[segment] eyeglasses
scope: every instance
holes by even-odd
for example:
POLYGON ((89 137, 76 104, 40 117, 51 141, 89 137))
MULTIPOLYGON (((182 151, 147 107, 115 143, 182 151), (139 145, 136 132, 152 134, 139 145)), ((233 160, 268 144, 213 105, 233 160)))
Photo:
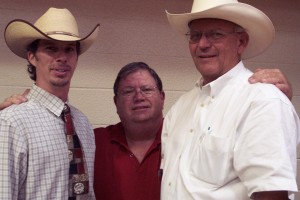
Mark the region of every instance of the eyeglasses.
POLYGON ((138 90, 132 87, 129 87, 125 88, 119 92, 120 95, 124 97, 131 97, 138 93, 139 92, 145 97, 150 97, 156 92, 157 88, 156 86, 141 86, 138 90))
POLYGON ((212 43, 216 43, 217 42, 226 36, 230 34, 239 33, 237 32, 227 32, 219 30, 211 30, 207 32, 193 31, 189 32, 185 34, 190 44, 198 43, 202 37, 204 35, 207 40, 212 43))

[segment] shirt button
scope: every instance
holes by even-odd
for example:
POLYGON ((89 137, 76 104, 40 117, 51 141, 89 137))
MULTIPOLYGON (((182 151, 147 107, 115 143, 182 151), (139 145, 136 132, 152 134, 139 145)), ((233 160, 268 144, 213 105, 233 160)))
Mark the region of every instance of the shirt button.
POLYGON ((169 182, 169 186, 171 186, 171 182, 169 182))
POLYGON ((132 157, 135 155, 131 154, 128 156, 132 157))
POLYGON ((193 133, 193 129, 190 129, 190 133, 193 133))

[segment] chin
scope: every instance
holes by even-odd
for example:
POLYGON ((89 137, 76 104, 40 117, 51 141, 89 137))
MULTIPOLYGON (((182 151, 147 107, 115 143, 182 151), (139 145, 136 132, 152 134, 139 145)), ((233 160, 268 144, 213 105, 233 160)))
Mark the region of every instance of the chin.
POLYGON ((56 82, 52 82, 52 86, 53 85, 57 87, 64 87, 69 85, 71 83, 68 81, 54 81, 56 82))
POLYGON ((145 117, 147 116, 143 117, 139 117, 134 119, 135 122, 145 122, 150 120, 150 117, 145 117))

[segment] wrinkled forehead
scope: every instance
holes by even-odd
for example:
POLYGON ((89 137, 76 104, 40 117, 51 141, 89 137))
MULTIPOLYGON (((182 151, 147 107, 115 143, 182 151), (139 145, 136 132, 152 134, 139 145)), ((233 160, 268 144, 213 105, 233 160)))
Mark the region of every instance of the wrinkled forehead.
POLYGON ((238 25, 230 21, 225 20, 221 19, 213 18, 203 18, 199 19, 196 19, 189 22, 189 26, 190 30, 201 30, 218 29, 231 29, 237 27, 238 25))

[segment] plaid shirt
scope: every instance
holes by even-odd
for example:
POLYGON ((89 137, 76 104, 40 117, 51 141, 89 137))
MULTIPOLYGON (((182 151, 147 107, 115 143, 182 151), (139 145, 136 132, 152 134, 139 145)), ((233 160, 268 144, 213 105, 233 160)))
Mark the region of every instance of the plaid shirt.
MULTIPOLYGON (((0 112, 0 199, 10 199, 51 200, 49 199, 61 200, 68 199, 69 163, 68 154, 68 150, 64 128, 64 123, 60 116, 64 106, 64 102, 57 97, 48 93, 40 88, 34 85, 31 91, 28 95, 28 102, 18 105, 14 105, 0 112)), ((77 199, 95 199, 93 189, 93 168, 95 147, 93 129, 85 116, 78 110, 70 105, 75 128, 82 145, 85 157, 89 178, 89 183, 90 193, 77 199)))

